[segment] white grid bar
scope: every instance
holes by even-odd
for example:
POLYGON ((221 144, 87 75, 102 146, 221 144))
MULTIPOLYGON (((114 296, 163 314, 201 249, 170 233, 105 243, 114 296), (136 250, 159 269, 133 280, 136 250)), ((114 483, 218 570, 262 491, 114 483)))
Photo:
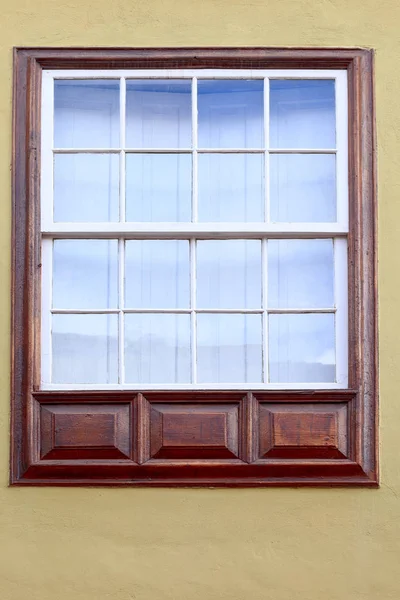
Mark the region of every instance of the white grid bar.
MULTIPOLYGON (((119 291, 118 295, 119 301, 118 332, 118 380, 121 385, 125 382, 125 322, 123 310, 121 310, 124 306, 125 284, 125 240, 121 237, 118 241, 118 279, 119 291)), ((119 215, 120 221, 124 222, 126 215, 126 158, 124 149, 125 145, 126 119, 126 82, 125 78, 120 78, 120 143, 122 148, 120 154, 120 174, 119 197, 119 215)))
POLYGON ((196 310, 197 282, 197 270, 196 247, 196 241, 193 237, 190 241, 190 302, 191 334, 190 338, 191 350, 191 380, 194 385, 197 380, 197 321, 196 310))
MULTIPOLYGON (((263 308, 262 321, 262 374, 264 385, 267 385, 269 381, 269 339, 268 330, 269 322, 267 310, 268 304, 268 243, 266 238, 263 238, 261 244, 262 287, 262 304, 263 308)), ((270 168, 269 153, 266 149, 264 156, 264 216, 265 221, 270 224, 270 190, 269 179, 270 168)), ((264 82, 263 108, 264 122, 264 144, 267 149, 269 146, 269 122, 270 118, 269 101, 269 79, 265 77, 264 82)))
POLYGON ((198 157, 197 153, 198 141, 198 118, 197 95, 197 78, 193 78, 192 83, 192 145, 193 149, 192 156, 192 221, 197 223, 198 217, 198 157))
POLYGON ((117 390, 123 390, 140 391, 144 392, 152 390, 251 390, 295 390, 299 389, 303 390, 326 389, 343 389, 344 386, 336 383, 324 383, 318 382, 280 384, 270 383, 266 386, 262 384, 252 384, 244 382, 237 384, 226 383, 224 384, 157 384, 146 383, 118 384, 81 384, 77 385, 69 384, 54 384, 43 382, 41 388, 44 391, 61 390, 96 390, 100 391, 117 390))
MULTIPOLYGON (((323 314, 334 313, 338 310, 335 308, 269 308, 265 309, 261 308, 257 309, 237 308, 186 308, 153 308, 149 309, 145 308, 126 308, 104 309, 74 309, 52 308, 51 311, 52 314, 118 314, 121 312, 128 314, 142 313, 159 314, 165 313, 170 314, 189 314, 193 312, 198 313, 211 314, 215 313, 224 314, 261 314, 265 312, 271 314, 311 314, 318 313, 323 314)), ((195 288, 195 281, 192 288, 195 288)))
POLYGON ((119 308, 110 309, 106 308, 102 308, 98 309, 96 308, 84 309, 74 308, 70 309, 56 308, 52 308, 51 311, 52 314, 119 314, 120 310, 119 308))
POLYGON ((309 308, 311 309, 305 308, 269 308, 265 311, 270 314, 327 314, 336 312, 336 308, 335 307, 331 308, 309 308))
MULTIPOLYGON (((197 298, 197 243, 195 238, 190 238, 190 295, 191 293, 190 304, 191 310, 190 317, 191 333, 190 337, 191 375, 191 380, 192 384, 196 384, 197 380, 197 316, 195 311, 197 298)), ((197 90, 197 77, 193 77, 192 82, 192 183, 192 221, 197 223, 198 217, 198 156, 197 152, 198 142, 198 119, 197 90)))
POLYGON ((337 223, 224 223, 152 223, 148 222, 114 223, 57 223, 47 226, 42 232, 44 236, 59 237, 106 237, 110 238, 122 236, 127 237, 145 237, 161 239, 189 238, 194 236, 206 239, 230 238, 241 237, 245 238, 264 237, 272 238, 299 237, 320 238, 341 236, 346 236, 348 232, 346 227, 337 223))
POLYGON ((119 197, 119 209, 120 221, 125 222, 126 206, 126 166, 125 153, 124 149, 125 145, 126 117, 126 82, 123 77, 120 81, 120 142, 121 146, 120 157, 120 174, 119 197))
MULTIPOLYGON (((269 153, 266 149, 264 156, 264 184, 265 202, 264 209, 265 213, 264 218, 267 223, 271 222, 270 221, 270 206, 269 165, 269 153)), ((269 80, 267 77, 264 81, 264 104, 263 108, 264 122, 264 144, 267 150, 269 146, 269 80)))
POLYGON ((239 153, 252 154, 252 153, 261 154, 267 151, 274 154, 337 154, 337 149, 305 149, 301 148, 295 149, 291 148, 285 149, 267 148, 207 148, 197 147, 195 150, 191 148, 136 148, 124 147, 121 143, 121 147, 107 148, 91 148, 87 147, 77 148, 53 148, 53 154, 78 154, 91 153, 89 154, 119 153, 123 151, 127 153, 152 154, 190 154, 195 151, 199 153, 214 154, 235 154, 239 153))

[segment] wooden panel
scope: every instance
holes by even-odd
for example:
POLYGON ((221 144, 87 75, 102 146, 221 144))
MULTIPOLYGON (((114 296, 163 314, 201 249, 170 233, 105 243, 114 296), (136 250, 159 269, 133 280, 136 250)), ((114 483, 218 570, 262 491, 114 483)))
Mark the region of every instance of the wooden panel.
POLYGON ((16 52, 34 58, 43 69, 110 69, 173 68, 178 69, 211 68, 294 69, 298 68, 305 69, 315 68, 324 69, 345 69, 351 64, 355 57, 362 56, 366 51, 362 49, 352 48, 283 48, 249 47, 225 48, 221 47, 183 48, 101 48, 18 48, 16 52))
POLYGON ((377 194, 376 159, 375 155, 376 145, 373 73, 373 51, 354 58, 348 69, 349 96, 349 217, 348 255, 349 299, 349 384, 358 391, 354 408, 354 420, 352 434, 354 442, 354 458, 362 467, 367 477, 378 480, 379 476, 378 461, 378 332, 377 309, 377 194))
POLYGON ((130 405, 126 404, 48 404, 41 406, 40 415, 40 453, 41 459, 49 460, 86 459, 131 459, 130 405))
POLYGON ((300 486, 355 486, 360 485, 374 487, 374 482, 367 479, 361 468, 356 462, 349 460, 303 460, 283 459, 261 460, 256 463, 248 464, 239 460, 199 461, 153 459, 142 465, 129 461, 49 461, 43 460, 29 467, 21 484, 32 485, 101 485, 105 482, 111 485, 149 486, 156 487, 166 486, 170 487, 183 486, 205 487, 212 486, 227 487, 300 486))
POLYGON ((342 459, 347 457, 347 427, 348 413, 346 404, 327 404, 323 405, 313 404, 261 404, 260 408, 259 421, 259 458, 279 458, 342 459))
POLYGON ((239 453, 239 404, 228 405, 224 404, 152 404, 150 411, 150 454, 151 458, 176 459, 216 459, 237 458, 239 453))

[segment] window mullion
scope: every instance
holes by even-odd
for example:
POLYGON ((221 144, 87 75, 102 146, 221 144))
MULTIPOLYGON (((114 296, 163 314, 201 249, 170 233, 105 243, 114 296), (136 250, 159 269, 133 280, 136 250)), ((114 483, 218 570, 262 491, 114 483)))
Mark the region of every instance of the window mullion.
MULTIPOLYGON (((190 264, 191 296, 190 300, 191 314, 191 381, 194 385, 197 381, 197 326, 196 303, 197 286, 196 263, 197 260, 196 255, 197 243, 195 238, 190 238, 190 264)), ((192 83, 192 222, 196 223, 198 219, 198 125, 197 88, 197 78, 193 76, 192 83)))
POLYGON ((197 96, 197 79, 195 76, 192 80, 192 222, 197 222, 198 218, 198 119, 197 96))
MULTIPOLYGON (((262 320, 262 354, 263 364, 262 368, 263 376, 263 383, 268 385, 269 379, 269 359, 268 320, 268 266, 267 262, 268 250, 268 240, 264 237, 261 241, 261 257, 262 279, 262 305, 263 309, 262 320)), ((270 206, 269 171, 269 121, 270 117, 269 112, 269 78, 264 78, 264 93, 263 97, 264 101, 264 186, 264 221, 270 223, 270 206)))
POLYGON ((42 129, 41 138, 41 184, 40 191, 41 197, 40 201, 41 207, 41 229, 46 229, 53 223, 54 205, 53 193, 54 163, 53 149, 54 143, 54 78, 46 72, 43 76, 42 89, 42 112, 41 125, 42 129))
MULTIPOLYGON (((125 284, 125 239, 121 236, 118 242, 119 292, 118 296, 119 300, 118 335, 118 378, 119 384, 123 384, 125 380, 125 347, 124 335, 125 331, 124 314, 124 296, 125 292, 124 288, 125 284)), ((120 175, 119 198, 119 222, 125 222, 126 216, 126 154, 125 150, 126 146, 125 136, 126 128, 126 81, 123 76, 120 80, 120 145, 121 149, 120 154, 120 175)))
POLYGON ((43 231, 43 235, 47 237, 68 238, 103 237, 103 238, 123 236, 127 238, 144 239, 187 239, 194 236, 199 239, 243 239, 259 239, 263 237, 274 239, 299 238, 322 239, 336 237, 347 237, 347 232, 344 227, 335 223, 229 223, 218 222, 214 223, 164 223, 160 222, 110 223, 91 223, 87 222, 79 223, 66 223, 57 222, 43 231))
POLYGON ((270 206, 269 173, 269 101, 269 79, 265 77, 264 82, 264 192, 265 196, 264 219, 268 224, 270 221, 270 206))
POLYGON ((125 222, 125 213, 126 197, 125 199, 126 187, 125 180, 126 168, 125 164, 126 160, 125 148, 126 144, 125 140, 126 122, 126 82, 125 78, 121 78, 120 83, 120 145, 121 149, 120 154, 120 175, 119 198, 119 222, 125 222))
POLYGON ((119 317, 118 326, 119 330, 118 341, 118 380, 120 384, 123 384, 125 380, 125 352, 124 345, 125 347, 124 335, 125 331, 124 316, 124 301, 125 267, 125 240, 121 237, 118 242, 119 277, 119 317))
POLYGON ((262 306, 263 310, 262 317, 262 343, 263 371, 263 383, 268 385, 269 379, 269 375, 268 330, 268 277, 267 254, 267 248, 268 242, 266 238, 261 239, 261 257, 262 279, 262 306))
POLYGON ((191 380, 194 385, 197 381, 197 326, 196 303, 196 289, 197 285, 196 276, 196 238, 190 238, 190 277, 191 283, 190 287, 191 327, 191 380))

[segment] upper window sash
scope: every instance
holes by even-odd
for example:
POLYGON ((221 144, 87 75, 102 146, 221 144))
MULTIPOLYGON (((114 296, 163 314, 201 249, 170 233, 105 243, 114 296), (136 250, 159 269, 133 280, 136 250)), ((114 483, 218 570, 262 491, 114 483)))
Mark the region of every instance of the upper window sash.
POLYGON ((347 72, 340 70, 226 70, 206 69, 201 70, 100 70, 44 71, 42 83, 42 148, 41 195, 41 226, 43 234, 54 235, 74 234, 78 236, 105 234, 174 237, 185 235, 206 235, 210 231, 216 234, 229 234, 249 237, 261 235, 272 238, 276 235, 324 237, 344 235, 348 232, 348 127, 347 72), (221 152, 226 153, 239 152, 249 154, 255 152, 265 155, 265 169, 268 174, 270 154, 334 154, 336 158, 336 176, 337 220, 329 223, 273 223, 269 218, 269 186, 265 185, 266 221, 256 223, 210 223, 197 221, 197 186, 195 181, 198 159, 202 153, 211 154, 221 152), (120 220, 116 222, 99 223, 57 222, 53 221, 53 163, 55 150, 57 154, 110 152, 125 158, 128 153, 158 153, 175 152, 191 154, 193 158, 193 176, 192 221, 167 223, 145 222, 129 222, 125 217, 125 177, 124 160, 120 160, 120 172, 121 180, 119 206, 120 220), (335 81, 336 146, 328 149, 295 149, 273 148, 268 145, 269 135, 269 79, 326 79, 335 81), (178 79, 192 80, 192 143, 190 147, 177 149, 133 148, 126 146, 125 139, 126 82, 130 79, 178 79), (264 144, 258 148, 201 148, 198 143, 197 128, 197 95, 195 91, 198 82, 205 79, 240 79, 264 81, 264 144), (59 149, 54 146, 54 82, 59 79, 110 79, 120 81, 120 142, 116 147, 94 148, 65 148, 59 149))

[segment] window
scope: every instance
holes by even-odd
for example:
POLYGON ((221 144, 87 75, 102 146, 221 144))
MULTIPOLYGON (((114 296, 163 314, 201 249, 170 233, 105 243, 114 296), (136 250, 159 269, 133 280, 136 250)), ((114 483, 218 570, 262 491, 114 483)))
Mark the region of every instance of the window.
POLYGON ((377 484, 376 413, 375 217, 371 53, 363 50, 113 50, 19 49, 15 52, 13 359, 13 483, 175 485, 377 484))
POLYGON ((348 217, 347 164, 347 77, 344 71, 200 70, 129 70, 115 75, 113 71, 44 71, 43 78, 42 179, 41 201, 43 282, 42 289, 42 389, 109 387, 116 389, 243 387, 347 387, 347 249, 348 217))

